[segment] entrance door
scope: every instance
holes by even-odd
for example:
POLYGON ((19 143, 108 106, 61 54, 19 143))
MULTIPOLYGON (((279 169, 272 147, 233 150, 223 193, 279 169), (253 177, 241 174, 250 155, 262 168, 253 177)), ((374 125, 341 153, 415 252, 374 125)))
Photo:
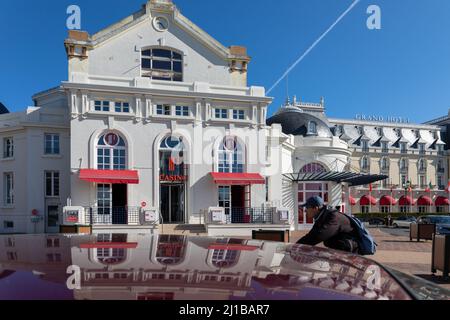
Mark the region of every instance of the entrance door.
POLYGON ((48 205, 47 207, 46 220, 46 232, 49 233, 58 233, 60 224, 59 221, 59 208, 61 208, 57 205, 48 205))
POLYGON ((127 195, 127 185, 123 184, 114 184, 112 187, 112 221, 113 225, 127 225, 128 223, 127 195))
POLYGON ((160 204, 161 212, 164 222, 170 224, 177 224, 184 223, 185 215, 185 186, 176 184, 173 185, 169 184, 162 184, 161 187, 160 200, 160 204))
POLYGON ((246 220, 245 204, 246 206, 245 199, 245 186, 232 186, 231 189, 232 211, 232 223, 243 223, 250 222, 246 220))

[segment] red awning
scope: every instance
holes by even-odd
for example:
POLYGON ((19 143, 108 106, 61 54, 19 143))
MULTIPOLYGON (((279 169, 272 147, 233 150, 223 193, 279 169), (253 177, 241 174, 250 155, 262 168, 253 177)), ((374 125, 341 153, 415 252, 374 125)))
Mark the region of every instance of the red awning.
POLYGON ((380 200, 380 205, 383 206, 389 206, 396 205, 396 201, 393 197, 385 195, 380 200))
POLYGON ((363 206, 376 205, 377 202, 375 198, 371 196, 364 195, 360 200, 360 205, 363 206))
POLYGON ((265 179, 260 174, 248 173, 218 173, 214 172, 210 174, 213 178, 215 183, 221 185, 248 185, 261 184, 265 184, 265 179))
POLYGON ((433 202, 432 203, 432 199, 427 196, 420 196, 417 202, 418 207, 419 206, 431 206, 433 202))
POLYGON ((414 200, 409 196, 402 196, 399 200, 399 205, 402 206, 407 206, 414 205, 414 200))
POLYGON ((355 206, 357 203, 356 199, 350 196, 349 199, 349 203, 351 206, 355 206))
POLYGON ((106 242, 104 243, 90 243, 80 244, 79 248, 82 249, 135 249, 138 247, 138 243, 120 243, 106 242))
POLYGON ((208 246, 208 249, 211 250, 218 250, 237 251, 254 251, 260 248, 256 246, 245 245, 239 244, 225 244, 215 243, 217 244, 212 244, 208 246))
POLYGON ((82 169, 79 176, 81 180, 97 183, 114 184, 139 184, 139 177, 137 171, 117 170, 96 170, 82 169))
POLYGON ((448 198, 441 196, 440 196, 436 198, 435 203, 436 206, 449 206, 450 204, 450 200, 448 198))

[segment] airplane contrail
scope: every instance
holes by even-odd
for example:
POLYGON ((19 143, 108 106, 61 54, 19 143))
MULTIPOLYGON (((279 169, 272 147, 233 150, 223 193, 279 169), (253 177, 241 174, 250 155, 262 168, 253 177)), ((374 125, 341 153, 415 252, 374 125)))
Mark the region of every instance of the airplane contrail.
POLYGON ((282 76, 268 91, 267 94, 269 94, 287 75, 306 57, 317 45, 324 38, 325 38, 328 33, 332 31, 337 24, 361 1, 362 0, 355 0, 345 12, 339 16, 337 20, 315 41, 294 63, 282 76))

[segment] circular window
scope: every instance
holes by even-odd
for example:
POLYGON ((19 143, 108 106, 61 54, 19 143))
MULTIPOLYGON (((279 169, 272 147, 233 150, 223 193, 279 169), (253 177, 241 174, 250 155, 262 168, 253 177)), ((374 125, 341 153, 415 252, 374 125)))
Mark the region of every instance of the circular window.
POLYGON ((166 18, 162 17, 155 17, 153 21, 153 25, 156 30, 160 32, 162 32, 168 30, 169 24, 168 20, 166 18))
POLYGON ((105 135, 104 140, 105 140, 105 144, 109 146, 117 146, 117 145, 119 142, 119 136, 117 134, 113 133, 108 133, 110 134, 105 135))

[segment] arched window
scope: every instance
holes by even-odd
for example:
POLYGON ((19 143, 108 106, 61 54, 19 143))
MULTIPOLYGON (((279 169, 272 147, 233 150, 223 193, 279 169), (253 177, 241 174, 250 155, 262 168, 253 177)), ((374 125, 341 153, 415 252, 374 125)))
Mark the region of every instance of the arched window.
MULTIPOLYGON (((229 268, 234 266, 238 263, 240 256, 240 251, 234 250, 218 249, 214 249, 212 255, 212 265, 217 268, 229 268)), ((224 239, 217 239, 216 243, 225 245, 230 244, 235 244, 244 245, 244 240, 224 239)))
POLYGON ((389 170, 390 165, 390 161, 387 157, 383 157, 381 160, 381 170, 389 170))
POLYGON ((174 81, 183 82, 183 58, 182 54, 171 49, 159 48, 146 48, 141 51, 141 61, 142 77, 148 77, 154 80, 174 81))
POLYGON ((326 168, 322 165, 318 163, 312 163, 305 165, 300 171, 300 173, 320 173, 327 172, 326 168))
POLYGON ((185 236, 169 235, 162 235, 158 237, 158 245, 156 255, 156 260, 160 263, 164 265, 175 265, 180 263, 184 261, 186 248, 187 244, 187 239, 185 236))
POLYGON ((313 135, 317 134, 317 123, 313 121, 310 121, 308 124, 308 134, 313 135))
POLYGON ((403 157, 400 161, 400 169, 401 171, 405 171, 408 170, 408 160, 404 158, 403 157))
POLYGON ((368 170, 370 168, 369 161, 369 157, 365 156, 361 158, 361 169, 364 170, 368 170))
POLYGON ((419 159, 418 166, 419 171, 426 171, 427 167, 427 163, 425 159, 419 159))
POLYGON ((182 137, 169 136, 162 140, 160 147, 160 171, 162 175, 173 176, 185 176, 184 163, 184 157, 186 149, 182 137))
POLYGON ((244 165, 245 165, 243 148, 236 137, 225 137, 220 146, 219 145, 218 158, 218 172, 225 173, 244 173, 244 165))
POLYGON ((127 149, 125 141, 120 135, 111 132, 103 135, 98 139, 97 144, 97 170, 126 170, 127 166, 127 149))

